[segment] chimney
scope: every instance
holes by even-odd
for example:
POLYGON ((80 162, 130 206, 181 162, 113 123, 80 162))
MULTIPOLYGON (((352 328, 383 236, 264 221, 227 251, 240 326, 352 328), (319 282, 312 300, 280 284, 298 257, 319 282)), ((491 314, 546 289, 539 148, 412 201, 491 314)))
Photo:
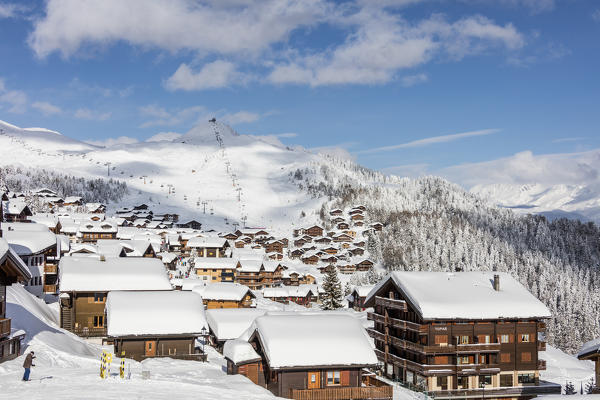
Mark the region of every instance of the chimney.
POLYGON ((500 276, 498 274, 494 274, 494 278, 493 285, 495 291, 500 291, 500 276))

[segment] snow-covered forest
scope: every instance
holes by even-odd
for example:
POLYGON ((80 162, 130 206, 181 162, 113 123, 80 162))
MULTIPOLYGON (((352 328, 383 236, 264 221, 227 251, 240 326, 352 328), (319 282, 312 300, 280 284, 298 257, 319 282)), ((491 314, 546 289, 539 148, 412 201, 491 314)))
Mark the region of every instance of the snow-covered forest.
POLYGON ((509 210, 497 208, 458 186, 436 177, 425 177, 418 179, 391 177, 366 169, 346 160, 330 158, 328 163, 316 164, 292 174, 290 178, 314 196, 328 196, 329 201, 324 204, 320 214, 324 215, 332 208, 362 204, 366 206, 372 218, 385 224, 384 230, 370 237, 368 247, 373 257, 388 269, 445 271, 494 270, 509 272, 550 308, 555 318, 549 322, 548 343, 570 353, 576 352, 584 341, 600 336, 600 231, 595 224, 563 219, 550 222, 543 217, 532 215, 520 216, 509 210))
POLYGON ((78 196, 82 197, 83 202, 100 202, 106 204, 119 201, 129 192, 125 182, 111 179, 101 179, 103 178, 89 179, 63 174, 39 168, 28 168, 5 166, 0 169, 0 181, 4 181, 9 190, 16 192, 26 192, 37 189, 43 188, 47 188, 56 192, 60 197, 71 196, 78 196))

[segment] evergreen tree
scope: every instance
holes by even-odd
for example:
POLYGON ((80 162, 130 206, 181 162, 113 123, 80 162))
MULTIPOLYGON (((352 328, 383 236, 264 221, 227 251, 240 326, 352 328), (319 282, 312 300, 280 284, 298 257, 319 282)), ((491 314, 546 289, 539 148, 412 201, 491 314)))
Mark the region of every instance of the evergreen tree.
POLYGON ((343 297, 342 286, 338 276, 335 266, 329 266, 326 271, 323 287, 324 292, 323 296, 322 307, 325 310, 333 310, 341 308, 343 305, 343 297))
POLYGON ((566 383, 565 388, 565 395, 572 395, 576 394, 576 391, 574 386, 572 382, 570 381, 566 383))
POLYGON ((594 387, 594 379, 592 378, 586 385, 585 389, 585 393, 588 394, 592 394, 594 387))

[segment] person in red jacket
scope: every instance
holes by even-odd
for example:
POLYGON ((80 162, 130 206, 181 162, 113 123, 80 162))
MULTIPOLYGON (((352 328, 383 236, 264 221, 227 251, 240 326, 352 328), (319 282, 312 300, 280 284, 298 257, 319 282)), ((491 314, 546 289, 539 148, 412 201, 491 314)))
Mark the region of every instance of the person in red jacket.
POLYGON ((24 375, 22 380, 24 381, 28 381, 31 379, 29 379, 31 367, 34 367, 33 360, 36 358, 34 354, 34 351, 31 351, 26 357, 23 364, 23 368, 25 369, 24 375))

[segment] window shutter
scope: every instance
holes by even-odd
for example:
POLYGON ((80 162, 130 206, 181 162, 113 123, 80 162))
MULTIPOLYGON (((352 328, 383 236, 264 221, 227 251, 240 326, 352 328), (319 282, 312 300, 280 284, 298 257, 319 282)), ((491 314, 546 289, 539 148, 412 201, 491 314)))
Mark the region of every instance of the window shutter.
POLYGON ((341 371, 341 385, 344 386, 350 386, 350 371, 346 371, 348 370, 344 371, 341 371))

